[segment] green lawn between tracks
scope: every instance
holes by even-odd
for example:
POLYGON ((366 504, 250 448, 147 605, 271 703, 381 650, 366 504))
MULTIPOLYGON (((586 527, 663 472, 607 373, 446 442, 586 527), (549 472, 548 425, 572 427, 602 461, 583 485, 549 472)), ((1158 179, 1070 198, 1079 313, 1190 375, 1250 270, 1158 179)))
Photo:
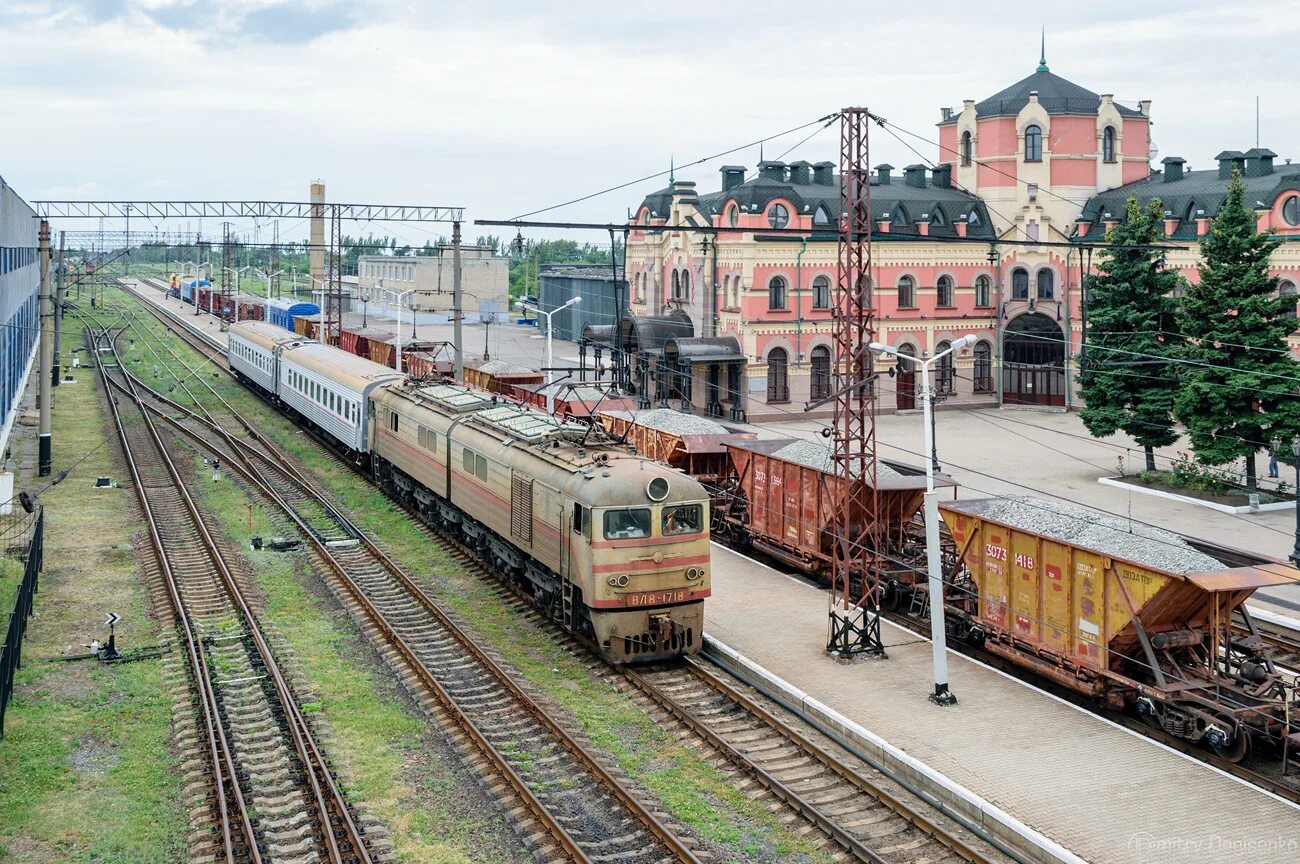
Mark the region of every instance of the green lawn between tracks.
MULTIPOLYGON (((102 620, 110 610, 124 616, 116 632, 123 647, 157 643, 161 635, 147 615, 147 594, 135 568, 132 540, 140 533, 131 489, 93 489, 96 476, 117 476, 112 445, 99 446, 109 434, 91 376, 83 371, 76 382, 55 390, 53 455, 56 471, 90 452, 63 483, 40 495, 46 509, 45 565, 6 722, 6 737, 0 741, 0 860, 11 862, 95 862, 99 864, 148 864, 184 861, 187 827, 175 754, 169 750, 172 697, 157 659, 108 666, 89 661, 60 662, 59 654, 82 652, 91 639, 108 637, 102 620)), ((6 613, 12 606, 13 588, 9 579, 0 589, 6 613)))
MULTIPOLYGON (((733 785, 725 775, 667 733, 639 707, 591 672, 548 634, 497 603, 489 587, 465 572, 440 549, 429 543, 407 515, 370 485, 333 459, 323 458, 312 440, 226 375, 213 376, 207 369, 208 381, 239 411, 257 424, 283 449, 299 460, 323 487, 335 494, 352 518, 416 576, 435 597, 453 609, 554 703, 574 718, 590 741, 663 801, 669 813, 698 831, 722 860, 815 862, 831 860, 808 840, 798 836, 733 785)), ((339 689, 329 670, 306 661, 310 656, 337 653, 338 621, 296 625, 293 620, 308 604, 270 602, 267 615, 304 659, 304 671, 317 690, 322 709, 334 723, 350 762, 362 756, 343 733, 354 690, 339 689)), ((378 762, 367 798, 393 830, 400 850, 404 825, 439 824, 439 814, 414 811, 399 789, 378 788, 396 776, 378 762)), ((135 350, 142 358, 131 365, 150 377, 156 364, 160 370, 158 382, 166 389, 171 365, 149 350, 149 342, 162 339, 195 366, 197 356, 153 317, 139 317, 135 350)), ((244 502, 237 502, 228 526, 241 540, 248 536, 244 502)), ((109 311, 139 303, 120 292, 109 292, 109 311)), ((293 589, 287 577, 278 581, 288 597, 306 589, 300 576, 293 589)), ((261 587, 273 598, 278 590, 274 579, 261 587)), ((185 404, 189 401, 179 389, 168 395, 185 404)), ((357 722, 357 735, 365 733, 365 723, 357 722)), ((255 532, 267 530, 264 522, 255 532)))

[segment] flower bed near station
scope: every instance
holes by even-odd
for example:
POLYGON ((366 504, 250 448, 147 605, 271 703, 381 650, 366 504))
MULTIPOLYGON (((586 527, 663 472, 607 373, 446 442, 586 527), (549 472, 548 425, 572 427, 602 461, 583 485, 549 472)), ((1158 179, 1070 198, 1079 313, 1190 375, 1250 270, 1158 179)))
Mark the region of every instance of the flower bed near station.
MULTIPOLYGON (((1122 483, 1144 488, 1151 488, 1232 507, 1241 507, 1250 505, 1250 496, 1235 471, 1225 467, 1204 465, 1187 452, 1179 451, 1166 470, 1125 473, 1123 456, 1117 458, 1118 476, 1114 479, 1122 483)), ((1262 484, 1258 490, 1259 504, 1269 504, 1296 500, 1295 496, 1286 480, 1274 481, 1270 478, 1260 482, 1272 484, 1266 489, 1262 484)))

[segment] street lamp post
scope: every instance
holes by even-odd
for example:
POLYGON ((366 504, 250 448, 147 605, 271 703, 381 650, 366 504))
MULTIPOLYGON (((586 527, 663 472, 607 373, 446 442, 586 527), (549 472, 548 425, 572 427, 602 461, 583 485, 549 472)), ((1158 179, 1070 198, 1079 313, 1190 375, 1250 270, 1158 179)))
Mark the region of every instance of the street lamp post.
MULTIPOLYGON (((581 295, 572 298, 568 301, 555 309, 548 312, 537 306, 532 307, 537 314, 546 316, 546 367, 547 397, 547 415, 554 415, 553 359, 552 351, 553 316, 566 308, 579 304, 581 300, 581 295)), ((528 308, 528 304, 520 304, 520 308, 528 308)))
POLYGON ((937 459, 935 455, 932 394, 930 382, 930 370, 932 365, 947 355, 975 342, 977 338, 972 334, 956 339, 948 349, 927 360, 912 357, 882 343, 874 342, 869 345, 871 350, 890 355, 901 361, 907 361, 919 367, 922 375, 925 444, 926 488, 924 503, 927 555, 927 567, 934 679, 934 691, 929 698, 940 706, 955 704, 957 700, 949 688, 946 654, 946 634, 938 520, 938 494, 934 488, 934 476, 937 459))
POLYGON ((270 322, 270 315, 269 304, 271 297, 271 288, 273 277, 284 275, 286 271, 280 270, 270 274, 261 270, 255 270, 253 271, 266 279, 266 301, 264 305, 264 320, 270 322))
MULTIPOLYGON (((1295 566, 1300 567, 1300 437, 1294 437, 1291 442, 1291 450, 1296 470, 1296 486, 1295 490, 1296 506, 1296 520, 1295 537, 1293 549, 1288 558, 1295 566)), ((1275 454, 1281 451, 1282 442, 1280 438, 1274 437, 1271 442, 1275 454)))
POLYGON ((363 288, 361 291, 361 297, 363 301, 363 329, 368 326, 368 304, 370 297, 370 288, 363 288))
MULTIPOLYGON (((379 281, 379 290, 386 290, 389 295, 396 297, 396 328, 397 332, 396 355, 396 370, 400 373, 402 370, 402 345, 401 310, 403 301, 409 294, 415 293, 416 289, 411 289, 401 292, 390 291, 382 287, 382 280, 379 281)), ((413 319, 414 321, 415 310, 411 309, 413 319)))

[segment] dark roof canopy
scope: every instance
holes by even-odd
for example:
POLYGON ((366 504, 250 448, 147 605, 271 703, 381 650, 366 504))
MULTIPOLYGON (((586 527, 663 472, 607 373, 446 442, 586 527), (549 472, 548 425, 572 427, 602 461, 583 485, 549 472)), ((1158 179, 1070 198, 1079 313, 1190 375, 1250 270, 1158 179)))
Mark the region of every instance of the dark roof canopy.
MULTIPOLYGON (((1016 115, 1028 104, 1031 92, 1037 93, 1039 104, 1050 114, 1096 114, 1100 108, 1101 98, 1098 94, 1048 71, 1043 65, 1039 70, 1004 89, 978 102, 975 107, 978 117, 1016 115)), ((1117 109, 1122 116, 1138 117, 1143 116, 1140 111, 1115 103, 1117 109)), ((956 123, 955 114, 951 119, 943 122, 956 123)))

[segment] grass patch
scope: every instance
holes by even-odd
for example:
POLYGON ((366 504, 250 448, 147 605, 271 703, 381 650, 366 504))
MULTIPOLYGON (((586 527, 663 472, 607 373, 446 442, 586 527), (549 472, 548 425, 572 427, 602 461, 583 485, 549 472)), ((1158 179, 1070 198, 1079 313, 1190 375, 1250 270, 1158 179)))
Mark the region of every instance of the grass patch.
MULTIPOLYGON (((730 785, 726 777, 662 730, 642 709, 607 683, 597 679, 547 633, 499 605, 487 586, 465 573, 444 550, 428 542, 423 531, 379 491, 333 458, 324 458, 314 441, 238 384, 223 376, 209 381, 244 416, 257 424, 277 446, 298 460, 321 487, 331 492, 357 525, 376 538, 443 603, 456 610, 516 668, 556 704, 572 715, 595 746, 617 760, 621 768, 661 799, 672 816, 689 825, 727 857, 743 856, 756 861, 827 861, 831 858, 785 827, 764 808, 730 785)), ((177 338, 163 331, 163 325, 151 318, 145 323, 157 331, 153 339, 168 341, 187 359, 196 355, 177 338)), ((138 302, 113 291, 113 302, 134 305, 138 302)), ((236 511, 245 512, 242 501, 236 511)))
POLYGON ((46 563, 7 720, 6 736, 0 743, 0 859, 16 862, 116 862, 142 864, 184 861, 187 827, 175 759, 168 749, 172 701, 158 659, 102 667, 90 661, 61 662, 52 658, 108 636, 102 618, 112 610, 124 616, 117 630, 121 648, 157 642, 161 635, 147 616, 147 596, 136 574, 131 539, 137 531, 130 489, 92 490, 95 476, 115 474, 98 396, 88 374, 54 391, 54 466, 57 471, 89 453, 63 483, 41 494, 46 508, 46 563))
POLYGON ((509 847, 508 832, 500 814, 489 807, 466 808, 466 796, 448 766, 435 764, 425 719, 403 704, 390 677, 356 649, 361 636, 346 617, 329 611, 330 602, 307 587, 312 581, 305 554, 250 550, 247 543, 251 536, 270 536, 275 530, 268 511, 232 480, 199 483, 201 500, 211 512, 219 514, 227 535, 240 542, 266 604, 260 615, 292 647, 315 698, 301 704, 303 712, 327 717, 336 737, 331 756, 347 770, 350 797, 366 802, 374 814, 391 829, 397 851, 404 861, 483 862, 510 861, 520 851, 509 847), (254 503, 250 530, 248 505, 254 503))

